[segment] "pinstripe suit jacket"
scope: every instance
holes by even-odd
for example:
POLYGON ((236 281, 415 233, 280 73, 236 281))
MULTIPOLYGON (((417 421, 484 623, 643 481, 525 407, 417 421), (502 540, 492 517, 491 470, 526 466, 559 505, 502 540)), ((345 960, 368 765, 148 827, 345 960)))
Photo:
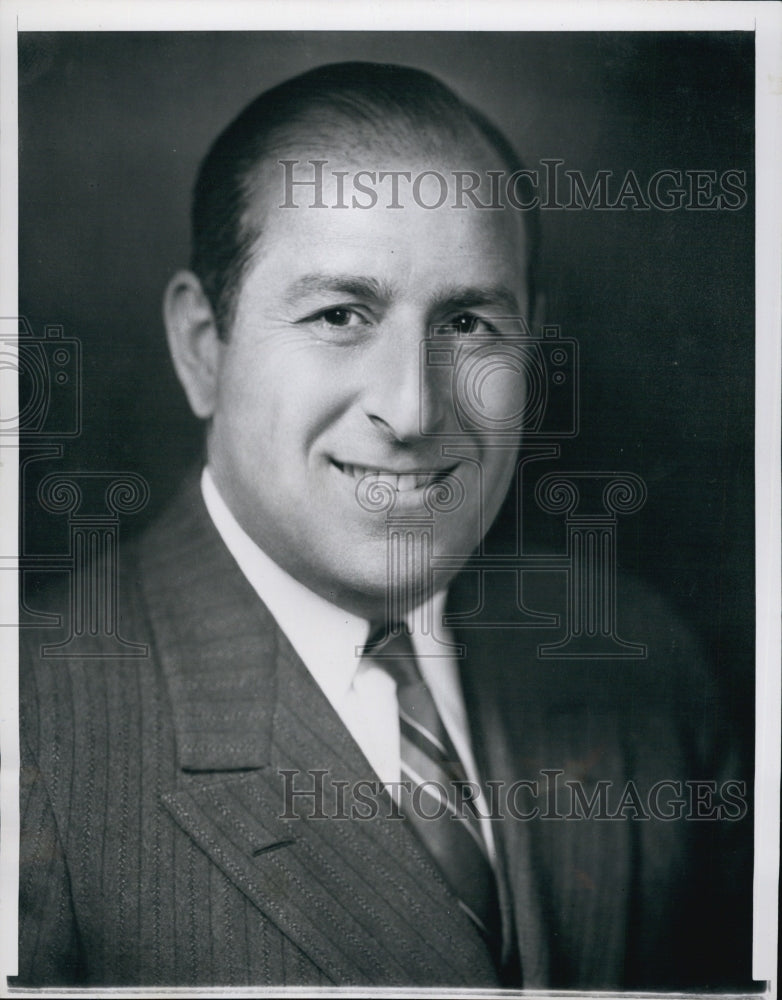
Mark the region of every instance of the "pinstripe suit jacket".
MULTIPOLYGON (((21 719, 23 748, 19 982, 24 984, 165 985, 394 985, 491 986, 498 981, 485 946, 402 819, 333 819, 351 810, 353 783, 373 776, 370 767, 276 624, 238 570, 208 518, 194 478, 165 516, 122 559, 119 599, 122 636, 147 645, 147 655, 108 660, 100 637, 77 659, 41 654, 41 646, 58 640, 52 631, 23 630, 21 719), (324 811, 329 818, 309 817, 313 800, 285 798, 284 770, 297 772, 296 788, 312 787, 311 770, 326 771, 324 811), (333 799, 340 782, 348 790, 344 806, 333 799)), ((741 872, 733 836, 748 823, 509 819, 497 822, 505 926, 520 950, 524 986, 596 987, 718 985, 741 978, 723 921, 709 921, 716 907, 745 905, 746 900, 715 896, 715 867, 741 872)), ((631 628, 643 622, 640 638, 654 636, 647 662, 537 661, 536 644, 552 634, 495 628, 464 631, 468 651, 462 678, 482 776, 507 784, 557 770, 593 791, 598 781, 635 782, 640 790, 661 779, 721 778, 724 765, 715 748, 728 739, 694 649, 662 608, 644 594, 641 617, 625 616, 631 628)), ((539 592, 542 607, 562 597, 562 582, 553 577, 539 592)), ((477 578, 466 572, 453 593, 467 603, 477 578)))

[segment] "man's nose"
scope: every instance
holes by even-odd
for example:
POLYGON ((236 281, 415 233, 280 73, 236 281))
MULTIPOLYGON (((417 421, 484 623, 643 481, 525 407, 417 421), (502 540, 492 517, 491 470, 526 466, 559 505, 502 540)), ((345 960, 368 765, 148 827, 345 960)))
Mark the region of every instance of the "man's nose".
POLYGON ((368 390, 365 395, 364 409, 372 423, 398 442, 409 442, 441 432, 446 425, 450 399, 450 381, 442 370, 427 365, 423 348, 426 332, 408 329, 386 331, 372 359, 368 390))

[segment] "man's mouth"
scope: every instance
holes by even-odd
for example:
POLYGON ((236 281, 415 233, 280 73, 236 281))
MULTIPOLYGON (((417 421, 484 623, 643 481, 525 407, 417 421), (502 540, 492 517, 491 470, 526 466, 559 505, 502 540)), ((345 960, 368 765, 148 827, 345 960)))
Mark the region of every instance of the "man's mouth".
POLYGON ((332 463, 340 472, 358 482, 366 479, 384 483, 397 492, 409 492, 432 485, 445 479, 453 470, 454 466, 444 470, 436 471, 422 471, 418 470, 401 472, 392 470, 338 462, 332 458, 332 463))

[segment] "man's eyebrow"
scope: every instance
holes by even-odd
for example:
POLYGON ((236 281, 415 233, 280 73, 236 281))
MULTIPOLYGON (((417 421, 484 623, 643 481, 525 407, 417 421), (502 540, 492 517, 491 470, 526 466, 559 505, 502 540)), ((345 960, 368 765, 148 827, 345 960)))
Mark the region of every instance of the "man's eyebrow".
POLYGON ((388 301, 392 296, 392 290, 382 282, 372 277, 346 274, 332 274, 324 272, 315 272, 301 276, 288 287, 285 298, 289 304, 295 304, 300 297, 307 294, 329 292, 342 294, 362 299, 373 299, 379 301, 388 301))
POLYGON ((521 312, 518 300, 515 294, 507 285, 490 285, 488 286, 453 286, 440 291, 433 297, 431 305, 439 311, 449 311, 463 309, 478 308, 484 306, 494 306, 500 309, 509 317, 521 316, 521 312))

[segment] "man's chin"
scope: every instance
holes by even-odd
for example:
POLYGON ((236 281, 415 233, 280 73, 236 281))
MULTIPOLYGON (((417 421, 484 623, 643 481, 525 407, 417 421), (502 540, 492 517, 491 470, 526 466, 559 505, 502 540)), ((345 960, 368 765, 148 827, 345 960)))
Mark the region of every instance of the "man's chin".
POLYGON ((330 602, 360 617, 374 621, 405 618, 438 591, 445 588, 464 562, 461 557, 452 556, 442 560, 442 566, 436 558, 433 565, 426 548, 407 539, 407 544, 382 546, 379 559, 376 549, 365 562, 342 562, 339 573, 329 578, 324 575, 319 591, 330 602))
POLYGON ((338 606, 357 616, 376 623, 391 620, 405 620, 421 605, 433 595, 432 580, 424 581, 416 578, 399 581, 396 586, 389 587, 386 582, 364 580, 360 586, 346 586, 331 597, 338 606))
POLYGON ((366 514, 357 519, 331 514, 323 522, 320 546, 313 538, 309 546, 304 540, 299 543, 299 552, 312 560, 298 566, 295 574, 302 582, 331 602, 365 618, 385 617, 389 608, 412 610, 447 585, 458 572, 478 543, 478 536, 461 520, 457 525, 448 514, 396 520, 366 514), (328 538, 327 547, 321 544, 328 538))

